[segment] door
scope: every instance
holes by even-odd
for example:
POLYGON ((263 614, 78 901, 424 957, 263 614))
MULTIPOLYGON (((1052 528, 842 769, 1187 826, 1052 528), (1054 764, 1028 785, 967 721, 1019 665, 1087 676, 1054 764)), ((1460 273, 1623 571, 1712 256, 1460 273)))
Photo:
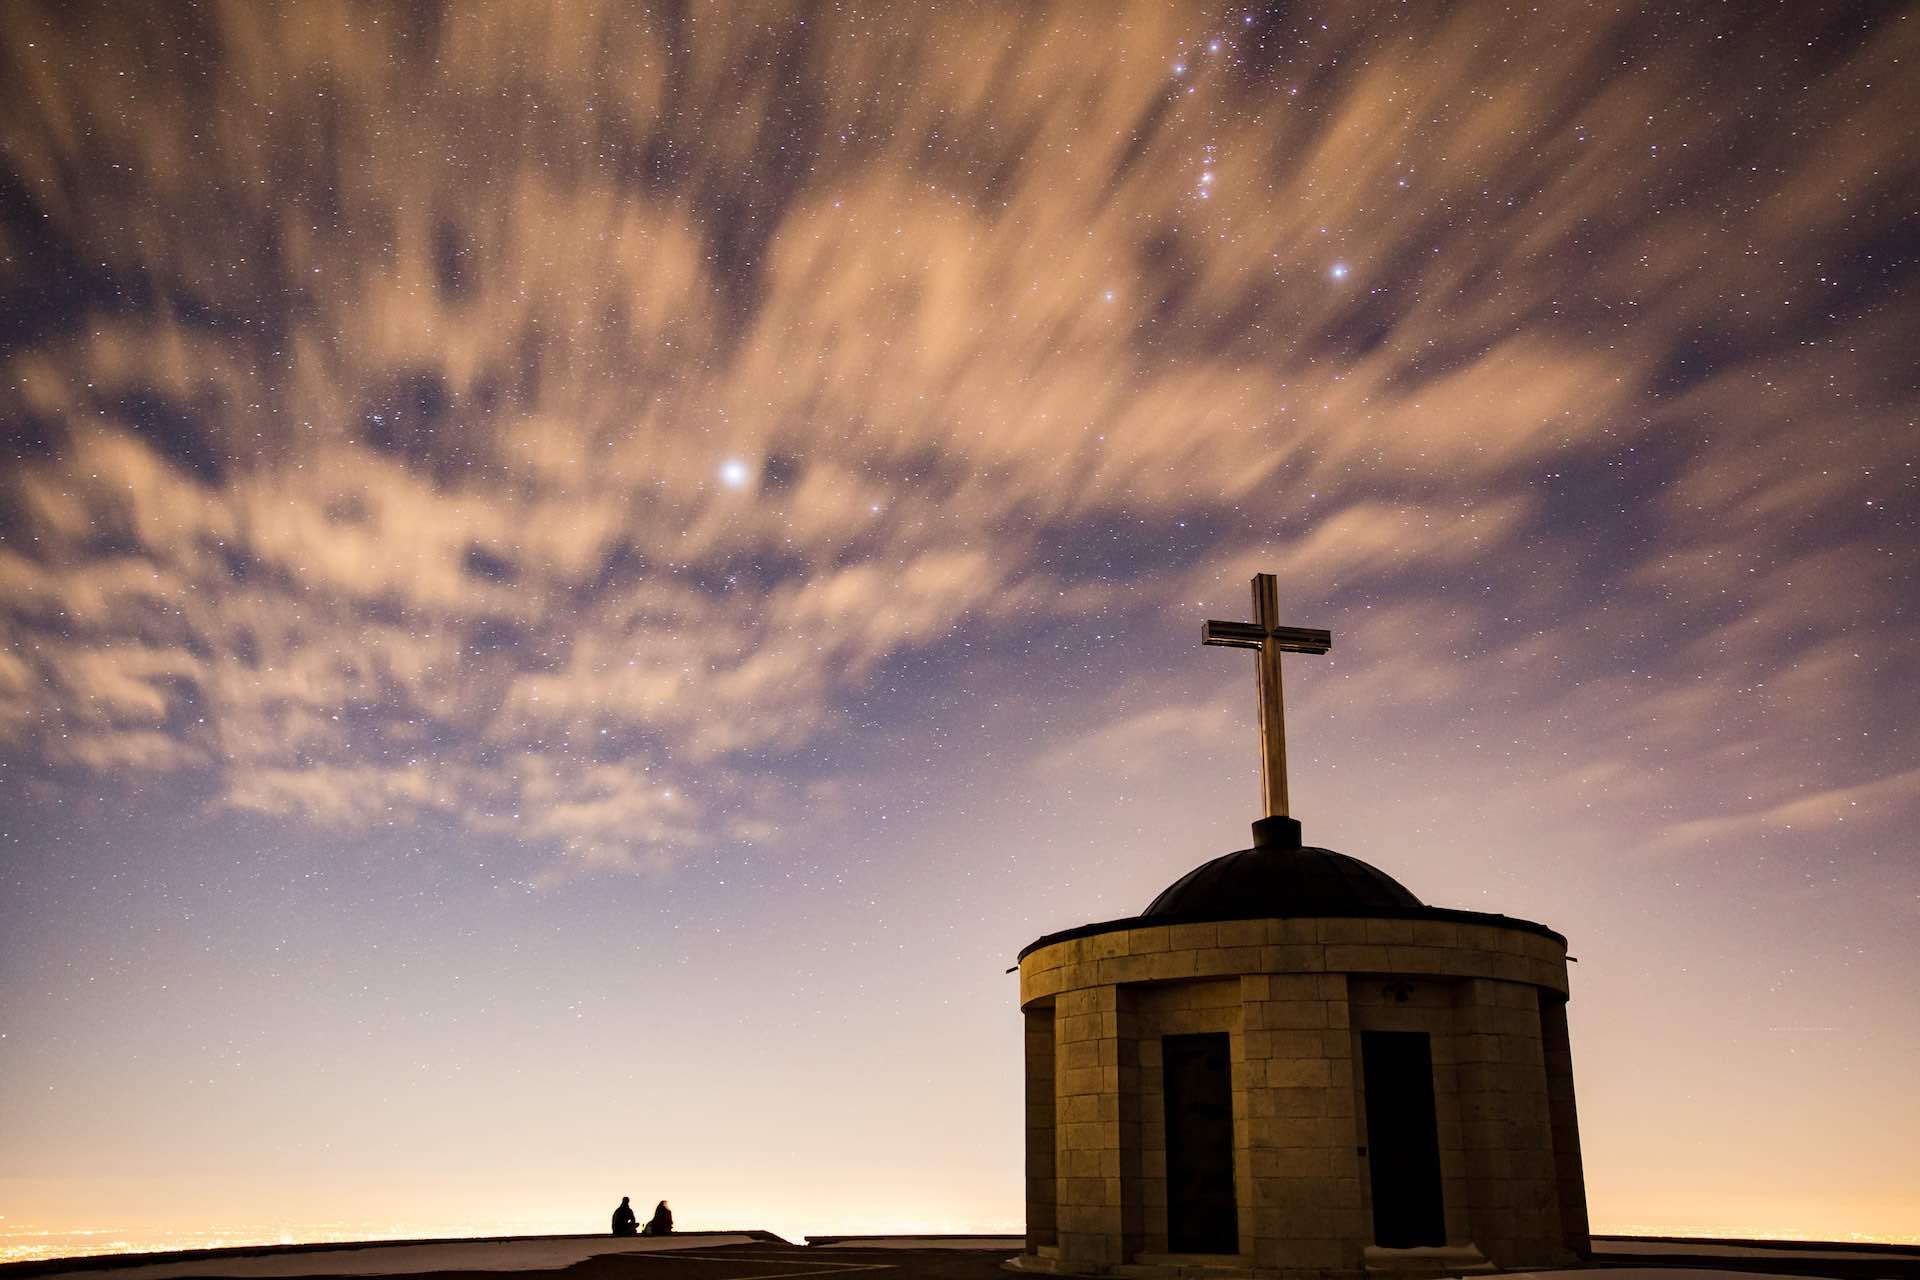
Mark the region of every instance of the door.
POLYGON ((1167 1170, 1168 1248, 1173 1253, 1238 1254, 1239 1246, 1234 1177, 1233 1123, 1229 1034, 1225 1033, 1167 1036, 1162 1038, 1167 1170))
POLYGON ((1426 1032, 1363 1032, 1361 1036, 1375 1241, 1383 1247, 1410 1247, 1445 1244, 1445 1234, 1430 1042, 1426 1032))

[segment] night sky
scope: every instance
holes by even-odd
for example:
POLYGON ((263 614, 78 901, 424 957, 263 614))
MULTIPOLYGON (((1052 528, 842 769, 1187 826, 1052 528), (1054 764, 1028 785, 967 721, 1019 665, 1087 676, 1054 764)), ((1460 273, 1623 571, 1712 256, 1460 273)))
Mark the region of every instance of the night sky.
POLYGON ((1595 1229, 1920 1238, 1920 856, 1920 541, 1915 406, 1920 399, 1920 20, 1912 6, 1863 4, 906 5, 6 4, 0 20, 0 1253, 247 1237, 601 1230, 620 1195, 673 1201, 682 1226, 812 1231, 1021 1229, 1022 1124, 1015 951, 1042 932, 1134 913, 1180 873, 1246 842, 1260 803, 1251 658, 1198 644, 1202 619, 1246 617, 1251 574, 1278 574, 1283 623, 1332 629, 1333 652, 1287 659, 1293 799, 1309 840, 1375 862, 1430 903, 1540 919, 1571 939, 1572 1033, 1595 1229))

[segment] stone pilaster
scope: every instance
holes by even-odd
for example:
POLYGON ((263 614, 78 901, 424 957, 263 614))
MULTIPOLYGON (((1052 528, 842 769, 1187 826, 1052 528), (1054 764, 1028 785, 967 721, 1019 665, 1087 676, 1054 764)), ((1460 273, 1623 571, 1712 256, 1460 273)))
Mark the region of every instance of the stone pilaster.
POLYGON ((1566 999, 1553 991, 1541 990, 1538 996, 1562 1237, 1568 1249, 1583 1260, 1591 1256, 1591 1239, 1584 1183, 1583 1163, 1579 1139, 1566 999))
POLYGON ((1053 1005, 1049 1003, 1025 1009, 1026 1199, 1028 1252, 1056 1244, 1057 1155, 1056 1150, 1056 1058, 1053 1005))
POLYGON ((1364 1233, 1356 1144, 1355 1091, 1346 975, 1334 973, 1247 976, 1242 978, 1247 1115, 1246 1149, 1250 1173, 1250 1212, 1242 1220, 1256 1266, 1288 1271, 1353 1269, 1360 1265, 1355 1244, 1364 1233))
POLYGON ((1123 1151, 1138 1159, 1138 1125, 1121 1117, 1123 1075, 1135 1076, 1131 1026, 1123 1027, 1118 988, 1109 984, 1062 992, 1055 1005, 1057 1200, 1057 1240, 1061 1265, 1081 1270, 1106 1268, 1124 1262, 1128 1204, 1138 1220, 1138 1177, 1129 1187, 1123 1173, 1123 1151), (1129 1066, 1122 1068, 1123 1041, 1129 1066))
POLYGON ((1466 1151, 1473 1241, 1495 1265, 1513 1265, 1522 1259, 1556 1259, 1565 1257, 1556 1187, 1552 1131, 1538 1002, 1534 989, 1522 983, 1473 978, 1459 986, 1455 1014, 1459 1100, 1466 1151))

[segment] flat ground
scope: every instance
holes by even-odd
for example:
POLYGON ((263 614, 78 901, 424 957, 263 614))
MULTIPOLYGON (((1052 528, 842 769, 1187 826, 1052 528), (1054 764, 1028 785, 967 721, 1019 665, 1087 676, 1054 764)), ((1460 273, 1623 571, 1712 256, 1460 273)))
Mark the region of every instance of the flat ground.
MULTIPOLYGON (((501 1280, 511 1276, 537 1280, 880 1280, 1008 1280, 999 1263, 1020 1250, 1017 1240, 978 1239, 935 1247, 937 1241, 877 1238, 807 1247, 736 1234, 627 1240, 588 1236, 232 1251, 201 1257, 93 1258, 0 1267, 0 1280, 338 1280, 501 1280)), ((1598 1238, 1593 1270, 1605 1270, 1607 1280, 1742 1280, 1757 1275, 1815 1276, 1846 1280, 1920 1280, 1920 1249, 1892 1246, 1731 1241, 1665 1241, 1598 1238)), ((1594 1271, 1526 1272, 1542 1280, 1582 1280, 1594 1271)))
MULTIPOLYGON (((820 1248, 758 1244, 753 1246, 600 1257, 569 1270, 567 1280, 812 1280, 813 1276, 850 1280, 1008 1280, 999 1263, 1020 1250, 1016 1247, 1005 1252, 820 1248)), ((499 1277, 478 1277, 474 1280, 495 1280, 499 1277)))
POLYGON ((547 1280, 809 1280, 813 1277, 883 1280, 1006 1280, 999 1261, 1021 1250, 1017 1241, 1000 1248, 930 1249, 876 1247, 866 1244, 835 1248, 770 1243, 735 1234, 706 1243, 696 1236, 620 1240, 602 1236, 518 1241, 456 1242, 262 1251, 226 1251, 206 1257, 121 1259, 104 1257, 0 1267, 0 1280, 273 1280, 332 1280, 348 1276, 356 1280, 503 1280, 512 1275, 547 1280))

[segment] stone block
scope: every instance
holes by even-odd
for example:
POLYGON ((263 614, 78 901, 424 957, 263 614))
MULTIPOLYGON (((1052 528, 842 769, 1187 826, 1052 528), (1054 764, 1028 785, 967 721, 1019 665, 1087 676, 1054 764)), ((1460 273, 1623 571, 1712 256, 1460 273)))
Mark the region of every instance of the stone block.
POLYGON ((1324 1116, 1293 1116, 1250 1120, 1249 1128, 1250 1146, 1263 1146, 1276 1149, 1297 1148, 1327 1148, 1333 1146, 1336 1132, 1334 1120, 1324 1116))
POLYGON ((1169 926, 1169 947, 1174 950, 1191 950, 1210 949, 1216 946, 1216 926, 1210 923, 1200 924, 1180 924, 1169 926))
POLYGON ((1411 946, 1389 946, 1388 951, 1388 961, 1393 973, 1404 974, 1436 975, 1447 972, 1448 953, 1438 948, 1411 946))
POLYGON ((1315 1000, 1324 998, 1321 975, 1317 973, 1299 973, 1295 974, 1273 974, 1268 977, 1270 1000, 1315 1000))
POLYGON ((1148 981, 1152 972, 1148 957, 1122 956, 1098 961, 1094 972, 1095 980, 1102 985, 1122 985, 1148 981))
POLYGON ((1078 1094, 1095 1094, 1107 1091, 1103 1077, 1104 1068, 1098 1067, 1067 1068, 1059 1073, 1057 1087, 1059 1096, 1063 1099, 1078 1094))
POLYGON ((1321 1000, 1266 1001, 1261 1005, 1263 1026, 1273 1030, 1320 1030, 1329 1026, 1328 1003, 1321 1000))
POLYGON ((1060 1067, 1065 1071, 1099 1066, 1101 1050, 1114 1042, 1094 1039, 1077 1039, 1063 1042, 1060 1052, 1060 1067))
POLYGON ((1268 1042, 1267 1058, 1284 1059, 1319 1058, 1324 1056, 1322 1048, 1324 1032, 1317 1029, 1276 1029, 1264 1032, 1268 1042))
POLYGON ((1423 920, 1414 922, 1413 939, 1415 945, 1451 949, 1459 946, 1460 926, 1453 922, 1423 920))
POLYGON ((1261 966, 1262 947, 1257 945, 1222 947, 1215 950, 1216 963, 1211 971, 1220 973, 1239 974, 1258 970, 1261 966))
POLYGON ((1238 1009, 1241 1004, 1241 985, 1238 981, 1227 980, 1196 984, 1192 990, 1192 1008, 1199 1010, 1238 1009))
POLYGON ((1022 974, 1021 1001, 1023 1007, 1029 1006, 1036 1002, 1055 996, 1063 987, 1058 968, 1029 975, 1022 974))
POLYGON ((1268 1059, 1264 1063, 1264 1082, 1268 1087, 1281 1089, 1302 1088, 1326 1089, 1332 1082, 1330 1064, 1325 1058, 1268 1059))
POLYGON ((1447 1037, 1451 1044, 1452 1053, 1456 1064, 1483 1064, 1499 1061, 1499 1038, 1482 1032, 1466 1032, 1447 1037))
POLYGON ((1391 973, 1387 946, 1378 944, 1336 944, 1330 942, 1325 948, 1327 969, 1334 971, 1352 973, 1391 973))
MULTIPOLYGON (((1332 1149, 1325 1147, 1290 1147, 1286 1148, 1257 1148, 1252 1151, 1254 1177, 1268 1179, 1304 1179, 1327 1180, 1332 1174, 1332 1149)), ((1287 1188, 1282 1187, 1282 1194, 1292 1194, 1287 1188)))
POLYGON ((1099 1120, 1099 1095, 1083 1094, 1061 1098, 1057 1105, 1057 1123, 1061 1125, 1091 1124, 1099 1120))
POLYGON ((1100 1149, 1086 1148, 1077 1148, 1061 1152, 1057 1160, 1057 1169, 1060 1176, 1078 1180, 1102 1177, 1101 1158, 1104 1153, 1100 1149))
POLYGON ((1191 950, 1178 949, 1150 954, 1147 969, 1149 979, 1153 981, 1173 981, 1197 976, 1200 970, 1195 952, 1191 950))
POLYGON ((1319 972, 1326 967, 1325 948, 1319 944, 1279 944, 1263 946, 1260 950, 1259 968, 1268 972, 1283 973, 1319 972))
POLYGON ((1086 1221, 1086 1210, 1095 1209, 1102 1205, 1104 1196, 1104 1181, 1096 1176, 1063 1176, 1059 1179, 1060 1191, 1060 1216, 1063 1232, 1068 1220, 1086 1221))
POLYGON ((1497 986, 1492 994, 1497 1008, 1526 1015, 1523 1021, 1514 1025, 1530 1025, 1537 1022, 1539 994, 1530 985, 1524 981, 1497 986))
POLYGON ((1321 940, 1328 944, 1360 944, 1367 942, 1367 923, 1364 919, 1344 918, 1328 918, 1320 921, 1321 940))
POLYGON ((1330 1272, 1358 1274, 1361 1270, 1357 1259, 1347 1255, 1358 1252, 1340 1238, 1317 1238, 1290 1237, 1275 1241, 1276 1265, 1284 1275, 1316 1276, 1330 1272))
POLYGON ((1062 1123, 1056 1127, 1059 1156, 1063 1159, 1068 1151, 1098 1150, 1117 1143, 1117 1132, 1114 1126, 1101 1122, 1084 1122, 1062 1123))
POLYGON ((1277 927, 1269 931, 1269 942, 1285 945, 1297 944, 1316 945, 1325 942, 1323 920, 1310 918, 1297 918, 1276 922, 1277 927))
POLYGON ((1408 920, 1380 919, 1369 919, 1365 922, 1365 940, 1370 943, 1411 945, 1413 940, 1413 922, 1408 920))
POLYGON ((1266 943, 1266 930, 1265 921, 1245 921, 1221 922, 1216 927, 1216 945, 1226 948, 1258 947, 1266 943))
POLYGON ((1168 926, 1152 926, 1130 931, 1129 952, 1134 955, 1143 955, 1168 950, 1170 946, 1168 926))

